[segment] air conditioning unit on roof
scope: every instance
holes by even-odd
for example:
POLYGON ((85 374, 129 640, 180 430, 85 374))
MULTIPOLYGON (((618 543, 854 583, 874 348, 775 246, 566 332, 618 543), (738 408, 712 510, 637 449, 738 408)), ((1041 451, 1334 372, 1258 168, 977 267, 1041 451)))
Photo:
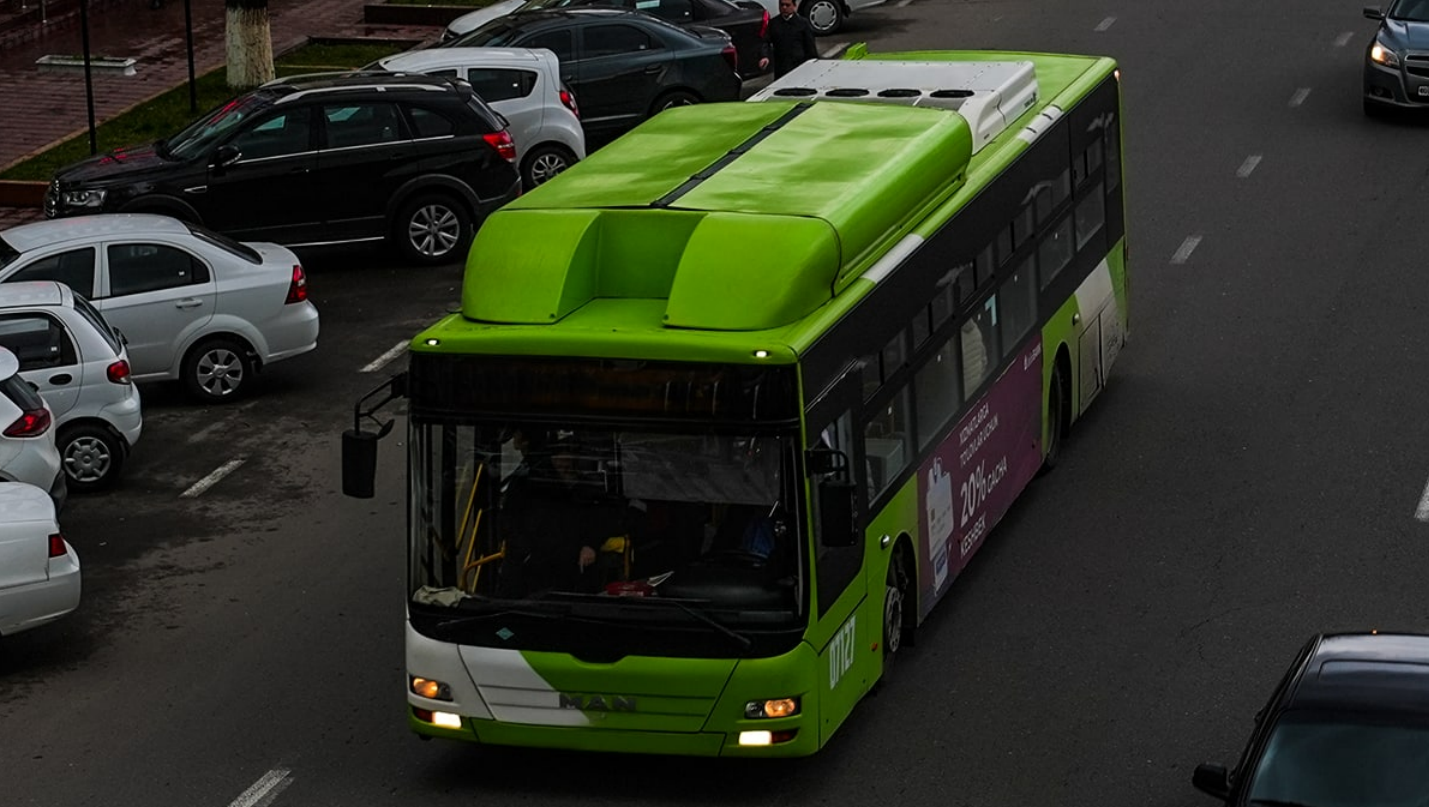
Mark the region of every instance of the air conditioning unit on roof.
POLYGON ((830 100, 886 103, 954 110, 967 120, 973 133, 973 153, 977 153, 1038 101, 1038 87, 1032 61, 932 61, 826 60, 818 59, 803 64, 750 97, 748 101, 783 100, 830 100))

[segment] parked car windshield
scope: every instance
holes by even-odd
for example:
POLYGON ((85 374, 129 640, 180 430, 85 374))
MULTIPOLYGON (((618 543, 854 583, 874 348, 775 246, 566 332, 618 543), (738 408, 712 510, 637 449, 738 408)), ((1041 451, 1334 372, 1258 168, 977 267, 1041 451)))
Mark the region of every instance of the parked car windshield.
POLYGON ((178 159, 188 160, 206 156, 217 142, 254 116, 270 106, 275 96, 270 92, 256 92, 236 98, 199 119, 166 141, 160 141, 160 154, 178 159))
POLYGON ((195 224, 189 223, 187 225, 191 233, 197 238, 205 242, 222 249, 255 265, 262 263, 262 258, 259 252, 248 245, 221 234, 195 224))
POLYGON ((1380 719, 1361 714, 1310 714, 1290 712, 1274 728, 1251 781, 1249 803, 1312 805, 1318 807, 1349 805, 1368 807, 1429 804, 1429 781, 1423 773, 1429 766, 1429 726, 1421 720, 1392 718, 1380 719))
POLYGON ((0 269, 11 263, 19 257, 20 253, 12 246, 2 238, 0 238, 0 269))

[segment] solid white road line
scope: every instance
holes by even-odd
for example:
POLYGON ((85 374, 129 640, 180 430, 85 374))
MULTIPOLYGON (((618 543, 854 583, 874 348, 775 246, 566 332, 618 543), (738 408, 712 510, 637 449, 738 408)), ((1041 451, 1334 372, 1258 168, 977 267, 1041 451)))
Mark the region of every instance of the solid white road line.
POLYGON ((230 803, 229 807, 266 807, 285 789, 292 783, 291 772, 286 769, 274 769, 267 773, 230 803))
POLYGON ((1298 88, 1288 103, 1290 107, 1298 107, 1303 103, 1311 92, 1311 88, 1298 88))
POLYGON ((1415 514, 1415 518, 1422 522, 1429 522, 1429 483, 1426 487, 1416 510, 1415 514))
POLYGON ((1094 29, 1096 32, 1103 32, 1109 29, 1116 22, 1116 17, 1110 16, 1101 21, 1094 29))
POLYGON ((1187 237, 1182 244, 1174 254, 1171 259, 1171 264, 1184 264, 1189 258, 1191 254, 1202 240, 1202 236, 1198 235, 1193 235, 1187 237))
POLYGON ((827 59, 837 58, 850 44, 841 42, 832 45, 821 53, 821 57, 827 59))
POLYGON ((368 373, 377 371, 396 358, 407 348, 408 342, 404 341, 397 344, 370 363, 362 368, 361 372, 368 373))
POLYGON ((240 458, 232 460, 224 464, 194 484, 182 493, 180 497, 187 498, 197 497, 239 467, 244 464, 245 460, 240 458))
POLYGON ((1262 155, 1249 155, 1236 172, 1237 177, 1242 178, 1248 178, 1262 160, 1262 155))
POLYGON ((1345 47, 1353 37, 1354 32, 1348 31, 1339 35, 1333 44, 1337 47, 1345 47))

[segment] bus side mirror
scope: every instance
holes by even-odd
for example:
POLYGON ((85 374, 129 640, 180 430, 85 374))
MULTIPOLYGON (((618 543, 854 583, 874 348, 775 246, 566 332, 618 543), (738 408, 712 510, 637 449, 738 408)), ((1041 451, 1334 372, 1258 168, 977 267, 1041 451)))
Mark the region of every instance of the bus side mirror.
POLYGON ((858 537, 855 533, 854 516, 854 503, 855 485, 851 482, 830 477, 820 480, 818 484, 819 519, 820 539, 824 546, 835 548, 850 547, 856 545, 858 537))
POLYGON ((392 430, 395 421, 389 419, 384 422, 377 421, 373 414, 395 398, 405 396, 407 389, 407 376, 403 373, 395 376, 362 397, 354 407, 354 427, 343 432, 341 449, 342 475, 342 486, 344 495, 356 498, 373 498, 375 494, 375 483, 378 442, 392 430), (375 430, 365 431, 361 428, 364 417, 378 424, 375 430), (385 390, 387 396, 364 410, 364 405, 385 390))
POLYGON ((376 466, 380 436, 379 432, 348 430, 342 433, 342 483, 344 495, 356 498, 373 498, 375 494, 375 484, 376 466))

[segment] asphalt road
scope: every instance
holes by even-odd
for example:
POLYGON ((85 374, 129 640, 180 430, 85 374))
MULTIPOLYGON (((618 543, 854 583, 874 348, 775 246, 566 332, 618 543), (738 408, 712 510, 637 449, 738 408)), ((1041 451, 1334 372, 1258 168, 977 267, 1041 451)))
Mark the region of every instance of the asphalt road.
POLYGON ((605 757, 420 743, 405 731, 402 690, 403 514, 400 435, 384 442, 377 498, 358 502, 338 495, 338 433, 348 424, 353 400, 398 365, 362 370, 459 299, 459 269, 410 269, 363 249, 304 256, 324 325, 319 351, 268 370, 262 395, 232 408, 193 408, 168 386, 145 387, 146 431, 120 490, 73 500, 63 526, 84 560, 85 604, 66 622, 0 642, 0 758, 6 805, 145 807, 446 804, 1026 805, 1210 805, 1188 784, 1197 761, 1233 762, 1256 711, 1299 645, 1317 629, 1428 628, 1429 525, 1414 518, 1428 480, 1422 233, 1429 178, 1424 121, 1369 122, 1360 114, 1359 69, 1373 26, 1353 7, 1324 0, 1271 3, 944 2, 920 0, 859 15, 829 46, 866 39, 875 50, 968 47, 1106 53, 1123 64, 1133 332, 1104 396, 1074 431, 1059 469, 1032 487, 931 619, 896 682, 865 702, 819 757, 784 763, 605 757), (233 470, 195 497, 181 494, 222 466, 233 470))

